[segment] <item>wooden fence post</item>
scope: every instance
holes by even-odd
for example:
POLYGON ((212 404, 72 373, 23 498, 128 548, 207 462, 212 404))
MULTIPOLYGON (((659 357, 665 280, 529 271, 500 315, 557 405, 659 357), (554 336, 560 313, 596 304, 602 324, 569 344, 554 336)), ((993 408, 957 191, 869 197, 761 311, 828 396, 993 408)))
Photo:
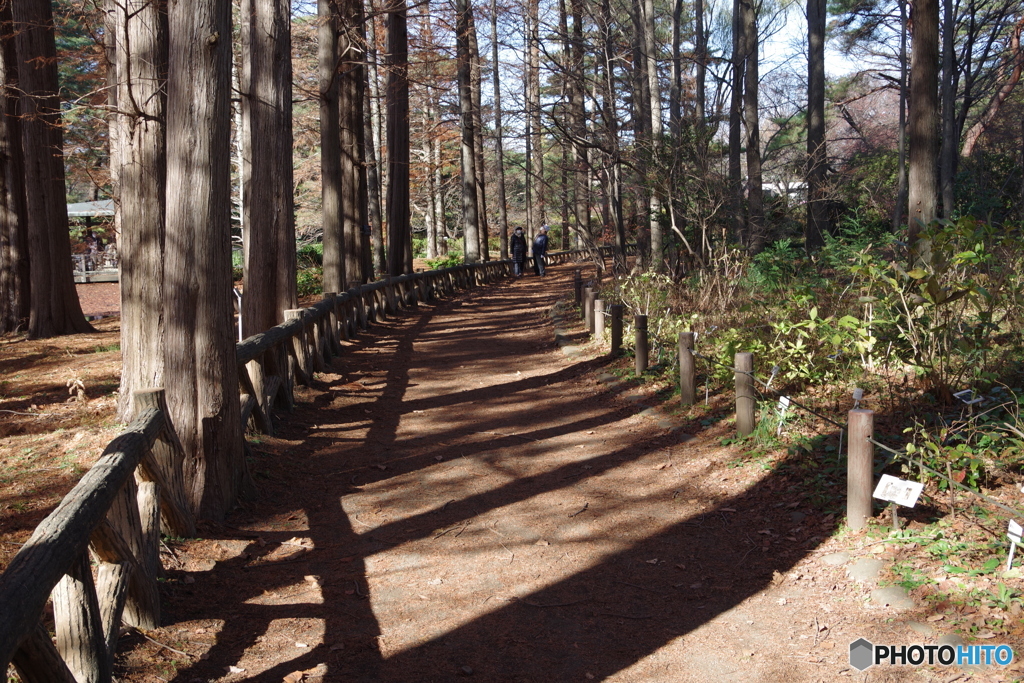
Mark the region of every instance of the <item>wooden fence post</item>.
POLYGON ((854 530, 863 529, 872 513, 873 469, 874 446, 868 439, 873 437, 873 411, 865 409, 853 409, 848 413, 848 469, 847 492, 847 525, 854 530))
POLYGON ((184 486, 184 452, 175 430, 166 404, 165 391, 160 388, 136 391, 133 395, 134 407, 137 415, 148 409, 157 409, 164 415, 164 428, 156 440, 148 455, 143 458, 139 472, 140 479, 153 482, 159 486, 161 517, 165 534, 182 537, 192 537, 195 533, 195 521, 189 506, 184 486))
POLYGON ((79 683, 105 683, 111 680, 111 663, 106 654, 106 643, 103 632, 99 606, 87 553, 82 553, 74 561, 70 569, 53 590, 52 596, 57 646, 58 651, 79 683))
POLYGON ((595 325, 594 304, 597 294, 593 287, 587 287, 584 292, 584 297, 585 321, 588 333, 593 336, 595 330, 595 325))
POLYGON ((325 293, 323 298, 331 302, 331 306, 328 314, 326 318, 328 333, 328 338, 330 354, 334 356, 340 356, 341 350, 340 340, 341 336, 340 329, 339 302, 337 293, 325 293))
POLYGON ((646 315, 636 315, 634 320, 635 330, 635 370, 637 375, 641 374, 648 368, 648 319, 646 315))
POLYGON ((621 354, 622 346, 623 324, 623 305, 619 304, 612 304, 610 308, 611 310, 611 341, 610 356, 615 357, 621 354))
POLYGON ((312 378, 312 371, 306 339, 306 331, 304 321, 304 309, 292 309, 284 311, 285 321, 296 320, 303 322, 291 340, 291 349, 289 365, 296 383, 309 385, 312 378))
POLYGON ((594 318, 595 327, 594 337, 603 345, 604 341, 605 323, 605 302, 601 299, 594 299, 594 310, 593 314, 594 318))
POLYGON ((578 268, 574 270, 573 288, 574 286, 574 300, 576 305, 580 306, 582 302, 582 290, 583 286, 582 281, 582 270, 578 268))
POLYGON ((754 370, 754 363, 753 354, 748 352, 737 352, 734 359, 735 369, 736 413, 736 428, 738 437, 744 437, 753 432, 755 425, 755 401, 753 374, 754 370))
POLYGON ((694 332, 680 332, 678 340, 678 348, 680 383, 680 393, 682 405, 691 405, 696 402, 695 383, 695 370, 694 357, 692 351, 694 347, 694 332))

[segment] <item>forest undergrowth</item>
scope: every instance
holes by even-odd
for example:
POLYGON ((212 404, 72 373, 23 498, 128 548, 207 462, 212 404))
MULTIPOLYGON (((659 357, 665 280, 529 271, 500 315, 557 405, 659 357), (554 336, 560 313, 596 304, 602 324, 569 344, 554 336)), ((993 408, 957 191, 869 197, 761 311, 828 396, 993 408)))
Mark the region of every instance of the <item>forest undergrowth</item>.
POLYGON ((1008 521, 1021 518, 1024 471, 1024 374, 1021 369, 1022 243, 1020 235, 967 218, 931 224, 916 247, 919 258, 908 268, 906 246, 890 235, 841 230, 811 259, 793 241, 781 240, 753 259, 733 250, 713 255, 681 281, 649 272, 636 272, 599 282, 599 299, 625 305, 624 340, 627 355, 617 372, 652 389, 657 398, 695 427, 733 419, 734 356, 738 352, 753 352, 759 403, 757 428, 749 437, 722 440, 737 449, 736 466, 753 464, 768 470, 785 470, 803 484, 803 494, 825 514, 845 514, 847 412, 856 406, 874 411, 875 472, 925 483, 924 492, 914 509, 900 508, 896 520, 879 500, 866 534, 895 562, 889 579, 937 605, 958 605, 964 634, 985 638, 1024 630, 1021 569, 1006 570, 1008 521), (695 332, 697 405, 679 405, 677 339, 681 331, 695 332), (632 368, 633 315, 648 315, 651 366, 638 378, 632 368))

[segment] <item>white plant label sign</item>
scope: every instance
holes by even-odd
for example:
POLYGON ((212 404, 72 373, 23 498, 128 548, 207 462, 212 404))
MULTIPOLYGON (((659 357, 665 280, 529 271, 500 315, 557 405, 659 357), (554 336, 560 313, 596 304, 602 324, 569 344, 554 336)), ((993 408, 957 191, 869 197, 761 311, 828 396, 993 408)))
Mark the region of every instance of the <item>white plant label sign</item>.
POLYGON ((1024 533, 1024 529, 1020 524, 1015 521, 1011 520, 1008 527, 1008 535, 1011 542, 1017 544, 1022 543, 1022 533, 1024 533))
POLYGON ((882 475, 873 493, 873 497, 882 500, 893 502, 906 507, 914 507, 923 489, 924 483, 903 480, 889 475, 882 475))

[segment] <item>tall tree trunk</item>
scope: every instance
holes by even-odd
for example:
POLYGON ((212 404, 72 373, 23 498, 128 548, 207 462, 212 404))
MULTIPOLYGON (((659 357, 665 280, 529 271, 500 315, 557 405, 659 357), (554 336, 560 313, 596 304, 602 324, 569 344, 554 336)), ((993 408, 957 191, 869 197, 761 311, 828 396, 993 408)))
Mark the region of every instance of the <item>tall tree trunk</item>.
POLYGON ((828 212, 825 181, 827 169, 827 160, 825 130, 825 91, 824 46, 826 23, 826 0, 807 0, 808 36, 807 176, 808 200, 804 234, 805 240, 805 250, 809 253, 816 251, 824 244, 823 236, 827 229, 828 212))
POLYGON ((602 41, 601 65, 604 77, 601 81, 603 88, 602 99, 603 113, 607 128, 605 142, 609 152, 608 201, 616 238, 615 263, 617 271, 624 272, 626 266, 625 247, 626 241, 625 224, 622 205, 621 168, 619 137, 619 129, 616 102, 616 83, 614 65, 616 61, 615 42, 613 32, 610 0, 602 0, 598 25, 602 41))
POLYGON ((29 335, 33 338, 92 331, 82 312, 73 280, 66 203, 66 193, 54 21, 50 0, 20 0, 13 5, 13 22, 18 60, 18 76, 21 95, 19 99, 24 167, 30 284, 29 335))
POLYGON ((936 163, 939 149, 937 112, 938 108, 939 14, 938 0, 914 0, 912 6, 913 30, 909 109, 909 224, 908 239, 911 263, 930 262, 930 245, 917 243, 921 229, 938 217, 938 182, 936 163))
POLYGON ((759 253, 764 247, 766 239, 766 229, 764 218, 761 160, 759 128, 759 48, 757 36, 756 11, 753 0, 743 0, 744 37, 746 44, 746 66, 744 76, 744 105, 746 136, 748 214, 747 219, 748 248, 751 253, 759 253))
POLYGON ((695 115, 698 149, 698 157, 702 164, 706 160, 707 144, 705 129, 706 125, 706 77, 708 58, 707 37, 704 20, 704 0, 694 0, 694 10, 695 78, 695 115))
POLYGON ((381 206, 382 188, 382 164, 378 154, 381 149, 380 120, 380 94, 377 61, 377 28, 378 22, 374 3, 371 2, 367 22, 369 29, 367 40, 367 73, 369 106, 365 107, 366 125, 367 168, 369 215, 371 230, 372 257, 374 273, 378 275, 386 272, 386 254, 381 206))
POLYGON ((529 233, 531 240, 545 221, 545 199, 544 156, 541 116, 540 83, 540 29, 539 0, 527 0, 529 16, 528 56, 529 72, 528 80, 529 88, 527 103, 527 115, 530 120, 530 148, 532 152, 529 177, 532 189, 531 195, 532 201, 529 205, 529 233))
POLYGON ((243 122, 243 147, 248 150, 246 171, 243 175, 243 210, 245 261, 245 287, 242 318, 244 337, 262 332, 284 321, 284 311, 297 306, 296 259, 292 170, 292 121, 290 7, 288 0, 242 0, 240 16, 242 67, 240 71, 241 107, 243 122))
POLYGON ((496 195, 495 199, 498 209, 500 251, 501 260, 509 259, 508 244, 508 224, 505 188, 503 141, 502 114, 500 79, 500 69, 497 24, 497 0, 491 0, 492 79, 492 96, 495 120, 496 195))
POLYGON ((682 130, 682 62, 681 41, 683 0, 674 0, 672 18, 672 41, 671 48, 672 52, 671 65, 669 110, 670 131, 674 139, 678 140, 682 130))
POLYGON ((745 218, 741 155, 742 151, 743 91, 746 62, 746 48, 745 25, 743 18, 744 0, 733 0, 732 86, 731 90, 728 139, 729 150, 728 165, 729 193, 729 211, 731 215, 734 237, 743 248, 748 245, 747 227, 745 218))
POLYGON ((478 235, 480 256, 483 261, 489 260, 489 232, 487 216, 483 125, 482 108, 482 75, 481 60, 473 11, 468 12, 469 30, 468 34, 470 55, 472 108, 474 123, 474 163, 479 226, 478 235))
POLYGON ((350 286, 357 285, 367 280, 363 271, 361 228, 365 222, 364 214, 365 204, 361 190, 364 157, 362 100, 363 86, 364 41, 361 35, 361 0, 340 0, 340 27, 338 49, 340 63, 338 72, 339 86, 338 92, 341 156, 341 200, 343 243, 343 256, 345 260, 345 272, 350 286))
POLYGON ((27 328, 30 306, 30 281, 27 226, 27 209, 19 111, 19 93, 17 57, 15 47, 11 2, 0 2, 0 334, 27 328))
POLYGON ((939 183, 943 217, 950 218, 953 214, 955 198, 954 185, 958 155, 959 139, 956 122, 955 99, 955 32, 956 28, 953 10, 953 0, 942 0, 943 13, 942 36, 941 121, 941 141, 939 165, 939 183))
POLYGON ((323 290, 330 292, 341 292, 347 290, 347 274, 345 270, 342 193, 342 179, 338 58, 339 9, 336 0, 318 0, 319 27, 318 32, 318 60, 320 119, 323 246, 323 290))
POLYGON ((386 61, 388 76, 386 92, 387 115, 388 171, 387 206, 388 244, 388 273, 393 276, 412 272, 412 254, 410 212, 410 150, 407 11, 405 0, 392 0, 388 10, 388 44, 386 61))
POLYGON ((908 67, 907 44, 908 25, 907 8, 906 3, 900 1, 900 41, 899 54, 900 72, 899 95, 898 148, 898 179, 897 196, 892 218, 892 231, 898 230, 903 223, 907 205, 907 130, 906 121, 908 90, 908 67))
MULTIPOLYGON (((440 189, 435 186, 432 164, 432 135, 426 135, 423 140, 421 149, 427 170, 424 177, 427 193, 427 205, 424 211, 424 219, 426 231, 426 259, 435 259, 438 255, 438 225, 436 209, 436 205, 433 198, 440 189)), ((432 122, 435 114, 428 103, 427 114, 428 119, 432 122)))
POLYGON ((167 54, 167 18, 165 7, 147 0, 122 0, 112 4, 113 26, 116 31, 116 95, 120 105, 116 123, 118 129, 117 144, 111 155, 112 171, 118 178, 122 230, 118 244, 120 257, 121 335, 122 365, 119 411, 121 421, 128 423, 133 416, 132 396, 137 390, 164 386, 164 360, 166 327, 164 277, 166 238, 166 144, 165 125, 167 54))
MULTIPOLYGON (((433 136, 431 141, 432 155, 431 159, 434 179, 434 186, 437 190, 432 197, 438 237, 438 252, 440 256, 448 253, 448 236, 443 187, 442 162, 442 143, 438 136, 433 136)), ((438 108, 436 100, 435 102, 435 112, 438 108)))
MULTIPOLYGON (((659 74, 657 64, 657 44, 655 38, 654 0, 643 0, 642 6, 644 51, 648 84, 650 123, 650 150, 652 162, 648 169, 657 173, 660 165, 659 155, 663 131, 661 98, 659 74)), ((651 241, 651 266, 655 272, 663 272, 665 265, 664 237, 661 222, 662 206, 657 179, 653 174, 648 180, 647 190, 649 194, 648 206, 651 241)))
POLYGON ((167 138, 166 265, 165 269, 166 327, 165 376, 169 409, 186 454, 186 486, 192 509, 205 518, 222 519, 235 500, 241 484, 244 465, 234 333, 231 325, 230 134, 231 7, 227 0, 169 0, 167 138))
POLYGON ((465 261, 473 264, 480 260, 479 214, 474 146, 475 140, 471 77, 470 23, 469 15, 472 10, 468 0, 457 0, 456 5, 457 19, 456 33, 461 136, 462 206, 465 261))
POLYGON ((586 116, 584 101, 585 95, 583 14, 583 0, 571 0, 570 9, 572 16, 571 66, 569 75, 571 86, 569 92, 570 123, 573 140, 573 154, 575 171, 574 194, 574 209, 575 223, 579 237, 589 236, 591 207, 590 196, 590 162, 587 141, 586 116))

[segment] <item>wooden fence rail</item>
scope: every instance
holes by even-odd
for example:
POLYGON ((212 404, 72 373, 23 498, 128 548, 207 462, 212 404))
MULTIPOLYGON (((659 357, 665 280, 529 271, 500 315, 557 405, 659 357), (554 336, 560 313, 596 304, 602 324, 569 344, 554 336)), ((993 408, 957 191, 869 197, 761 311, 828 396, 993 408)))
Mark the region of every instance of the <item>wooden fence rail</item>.
MULTIPOLYGON (((160 625, 160 605, 157 581, 162 572, 159 554, 160 534, 191 538, 196 531, 184 488, 182 471, 184 456, 165 404, 163 390, 155 389, 135 393, 136 419, 106 447, 100 459, 35 530, 0 578, 0 672, 12 663, 25 683, 106 683, 112 679, 114 652, 122 623, 146 630, 160 625), (52 601, 56 645, 42 621, 48 600, 52 601)), ((273 408, 291 408, 294 384, 306 384, 342 350, 340 342, 386 316, 428 300, 497 281, 512 274, 511 261, 494 261, 390 278, 329 295, 313 306, 286 312, 284 323, 239 342, 236 347, 243 425, 262 433, 273 434, 273 408)), ((558 264, 594 253, 587 250, 550 253, 548 262, 558 264)), ((601 258, 610 254, 611 248, 600 248, 601 258)))

